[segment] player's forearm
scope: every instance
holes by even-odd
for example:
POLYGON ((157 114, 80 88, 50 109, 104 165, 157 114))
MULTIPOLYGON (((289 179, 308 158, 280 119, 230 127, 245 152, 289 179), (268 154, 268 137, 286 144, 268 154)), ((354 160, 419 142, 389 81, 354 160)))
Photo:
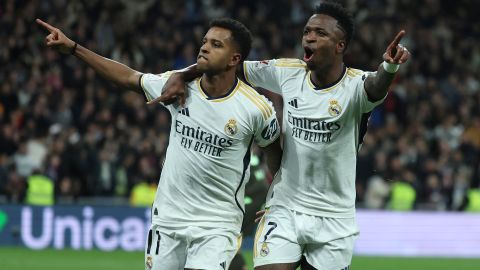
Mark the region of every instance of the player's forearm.
POLYGON ((74 55, 85 62, 92 68, 101 76, 107 80, 114 83, 120 87, 132 90, 138 91, 142 90, 138 86, 138 80, 141 74, 141 73, 132 69, 125 65, 99 55, 92 51, 78 44, 74 55))
POLYGON ((197 64, 193 64, 193 65, 187 67, 183 69, 178 71, 177 74, 182 76, 183 81, 188 82, 189 82, 201 76, 202 76, 202 74, 197 68, 197 64))
MULTIPOLYGON (((202 76, 202 74, 197 68, 197 64, 194 64, 187 67, 176 72, 177 76, 181 76, 181 79, 186 82, 189 82, 201 76, 202 76)), ((241 80, 245 81, 243 70, 243 65, 238 65, 236 73, 237 75, 241 80)))
POLYGON ((385 70, 382 64, 380 64, 377 71, 376 75, 372 75, 367 77, 365 81, 365 90, 367 93, 370 101, 374 102, 380 100, 385 97, 393 80, 395 77, 396 73, 390 73, 385 70))
POLYGON ((277 139, 277 140, 268 146, 263 149, 266 157, 267 168, 268 167, 272 175, 275 175, 280 168, 283 151, 282 151, 280 143, 280 138, 277 139))

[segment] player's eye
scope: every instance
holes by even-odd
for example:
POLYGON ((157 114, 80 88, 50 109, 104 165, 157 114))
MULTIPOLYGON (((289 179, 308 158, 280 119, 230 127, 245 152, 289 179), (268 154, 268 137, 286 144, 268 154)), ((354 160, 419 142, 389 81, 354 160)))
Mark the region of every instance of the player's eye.
POLYGON ((303 35, 308 35, 309 31, 310 30, 304 29, 303 31, 303 35))

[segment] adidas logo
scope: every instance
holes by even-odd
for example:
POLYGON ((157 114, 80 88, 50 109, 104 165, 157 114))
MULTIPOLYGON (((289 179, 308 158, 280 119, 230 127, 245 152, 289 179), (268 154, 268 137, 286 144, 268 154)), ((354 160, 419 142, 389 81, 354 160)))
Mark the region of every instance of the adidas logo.
POLYGON ((154 210, 154 215, 158 215, 158 211, 156 207, 154 210))
POLYGON ((298 107, 297 99, 296 98, 291 100, 287 103, 290 105, 295 108, 299 108, 298 107))
POLYGON ((179 113, 185 115, 186 116, 190 116, 189 113, 189 109, 188 108, 184 108, 184 109, 178 111, 179 113))
POLYGON ((222 262, 221 264, 220 262, 220 266, 225 270, 226 266, 226 262, 222 262))

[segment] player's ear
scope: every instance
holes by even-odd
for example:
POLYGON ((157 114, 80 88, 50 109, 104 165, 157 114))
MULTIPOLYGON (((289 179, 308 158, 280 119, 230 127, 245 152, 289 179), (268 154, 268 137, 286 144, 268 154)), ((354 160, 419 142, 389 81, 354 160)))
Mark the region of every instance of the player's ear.
POLYGON ((241 54, 237 53, 234 53, 231 59, 231 61, 229 65, 233 67, 233 66, 237 66, 240 63, 241 59, 241 54))
POLYGON ((343 54, 345 52, 346 46, 346 42, 343 40, 341 40, 337 43, 336 48, 336 52, 339 54, 343 54))

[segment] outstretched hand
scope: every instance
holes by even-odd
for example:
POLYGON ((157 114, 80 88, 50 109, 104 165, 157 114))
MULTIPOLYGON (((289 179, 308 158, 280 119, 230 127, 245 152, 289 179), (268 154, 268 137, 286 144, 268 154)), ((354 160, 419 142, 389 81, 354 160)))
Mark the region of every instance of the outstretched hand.
POLYGON ((167 105, 171 104, 176 101, 183 107, 186 101, 186 86, 185 81, 181 73, 173 73, 169 78, 163 87, 161 96, 146 103, 149 104, 155 104, 161 102, 167 105))
POLYGON ((39 19, 36 19, 36 22, 48 31, 49 31, 49 34, 45 37, 45 42, 48 47, 53 48, 62 53, 67 54, 71 53, 71 51, 75 44, 75 42, 70 39, 59 29, 39 19))
POLYGON ((386 51, 383 56, 384 61, 391 64, 402 64, 406 62, 410 57, 410 53, 400 42, 403 37, 406 33, 405 30, 401 30, 396 36, 392 42, 389 45, 386 50, 386 51))

